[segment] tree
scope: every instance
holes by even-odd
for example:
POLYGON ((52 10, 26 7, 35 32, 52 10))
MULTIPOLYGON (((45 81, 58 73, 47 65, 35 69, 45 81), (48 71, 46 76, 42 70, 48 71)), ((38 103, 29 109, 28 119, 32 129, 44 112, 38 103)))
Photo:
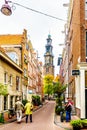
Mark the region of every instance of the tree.
POLYGON ((58 81, 56 82, 54 82, 53 85, 53 92, 55 95, 56 93, 58 97, 62 96, 60 95, 63 94, 66 89, 67 85, 64 85, 58 81))
POLYGON ((56 82, 54 82, 53 85, 53 93, 56 94, 57 94, 56 104, 57 102, 55 109, 56 114, 60 114, 61 111, 64 111, 62 107, 62 101, 64 100, 62 94, 65 92, 67 85, 64 85, 58 81, 56 82))
POLYGON ((0 83, 0 95, 4 95, 4 96, 8 94, 7 85, 2 85, 4 84, 0 83))
POLYGON ((48 98, 49 100, 49 95, 53 93, 53 79, 54 79, 53 75, 48 74, 48 76, 47 74, 44 78, 44 93, 47 94, 48 94, 48 98))

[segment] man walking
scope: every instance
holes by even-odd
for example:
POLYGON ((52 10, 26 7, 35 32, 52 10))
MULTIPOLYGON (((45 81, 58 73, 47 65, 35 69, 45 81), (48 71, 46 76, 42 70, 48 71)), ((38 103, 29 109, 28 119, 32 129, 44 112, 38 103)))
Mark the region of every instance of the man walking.
POLYGON ((18 96, 17 101, 15 104, 15 108, 17 116, 17 122, 19 122, 20 124, 22 117, 22 111, 24 108, 24 106, 20 100, 18 96))

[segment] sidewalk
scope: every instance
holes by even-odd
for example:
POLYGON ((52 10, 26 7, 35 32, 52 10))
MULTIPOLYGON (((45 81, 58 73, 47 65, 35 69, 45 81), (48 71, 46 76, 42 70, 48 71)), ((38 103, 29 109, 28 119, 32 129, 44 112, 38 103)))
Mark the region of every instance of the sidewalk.
MULTIPOLYGON (((71 127, 70 122, 66 122, 65 119, 62 123, 60 120, 60 115, 55 115, 54 118, 54 123, 62 128, 64 128, 66 130, 72 130, 72 125, 71 127)), ((79 119, 76 115, 72 115, 71 120, 74 120, 79 119)))

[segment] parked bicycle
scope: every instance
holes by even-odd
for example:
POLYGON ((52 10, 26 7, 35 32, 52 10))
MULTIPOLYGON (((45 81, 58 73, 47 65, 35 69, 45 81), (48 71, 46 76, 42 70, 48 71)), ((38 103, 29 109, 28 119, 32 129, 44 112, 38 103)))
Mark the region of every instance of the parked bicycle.
POLYGON ((16 116, 16 113, 14 109, 15 108, 10 108, 8 111, 8 118, 11 119, 15 114, 16 116))

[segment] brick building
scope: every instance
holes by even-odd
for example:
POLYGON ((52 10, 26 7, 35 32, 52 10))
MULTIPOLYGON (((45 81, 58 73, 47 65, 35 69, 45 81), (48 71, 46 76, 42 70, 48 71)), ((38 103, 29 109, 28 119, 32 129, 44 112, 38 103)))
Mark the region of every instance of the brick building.
POLYGON ((66 93, 66 98, 69 97, 73 99, 76 110, 76 114, 81 118, 87 118, 87 0, 70 0, 68 15, 68 21, 67 25, 65 29, 65 48, 63 60, 62 64, 63 68, 63 73, 64 83, 68 84, 68 87, 66 93), (75 72, 79 71, 78 72, 78 73, 75 72))
MULTIPOLYGON (((10 108, 10 106, 8 106, 11 98, 11 103, 12 101, 14 105, 14 103, 17 96, 18 96, 22 99, 30 99, 33 93, 34 94, 39 94, 42 98, 42 71, 41 66, 42 66, 39 62, 37 55, 37 54, 33 48, 32 44, 30 40, 28 40, 27 35, 27 30, 24 29, 23 34, 12 34, 0 35, 0 46, 4 49, 5 53, 4 55, 7 55, 8 59, 10 60, 12 64, 14 64, 14 68, 13 69, 13 65, 10 64, 9 64, 5 59, 3 64, 4 65, 0 64, 0 73, 2 69, 3 71, 2 75, 5 75, 4 74, 5 69, 7 73, 6 74, 8 73, 9 77, 11 75, 13 75, 12 80, 12 82, 14 78, 14 83, 13 85, 12 83, 11 91, 11 95, 12 96, 8 95, 9 99, 9 101, 7 97, 6 99, 7 105, 6 109, 10 108), (16 91, 15 92, 16 88, 16 84, 18 84, 20 87, 21 88, 16 91), (16 82, 15 80, 19 81, 20 81, 20 83, 16 82), (18 75, 19 76, 15 79, 16 75, 18 75), (20 75, 20 79, 18 78, 20 75), (13 95, 13 99, 12 97, 13 95)), ((1 81, 2 79, 3 78, 3 81, 4 81, 4 76, 1 78, 1 76, 0 76, 0 83, 2 83, 5 84, 1 81)), ((9 79, 6 80, 8 80, 7 82, 8 84, 9 79)), ((0 60, 1 61, 2 61, 2 57, 0 60)), ((0 105, 0 106, 4 106, 2 105, 0 105)), ((13 108, 13 105, 12 106, 13 108)))

